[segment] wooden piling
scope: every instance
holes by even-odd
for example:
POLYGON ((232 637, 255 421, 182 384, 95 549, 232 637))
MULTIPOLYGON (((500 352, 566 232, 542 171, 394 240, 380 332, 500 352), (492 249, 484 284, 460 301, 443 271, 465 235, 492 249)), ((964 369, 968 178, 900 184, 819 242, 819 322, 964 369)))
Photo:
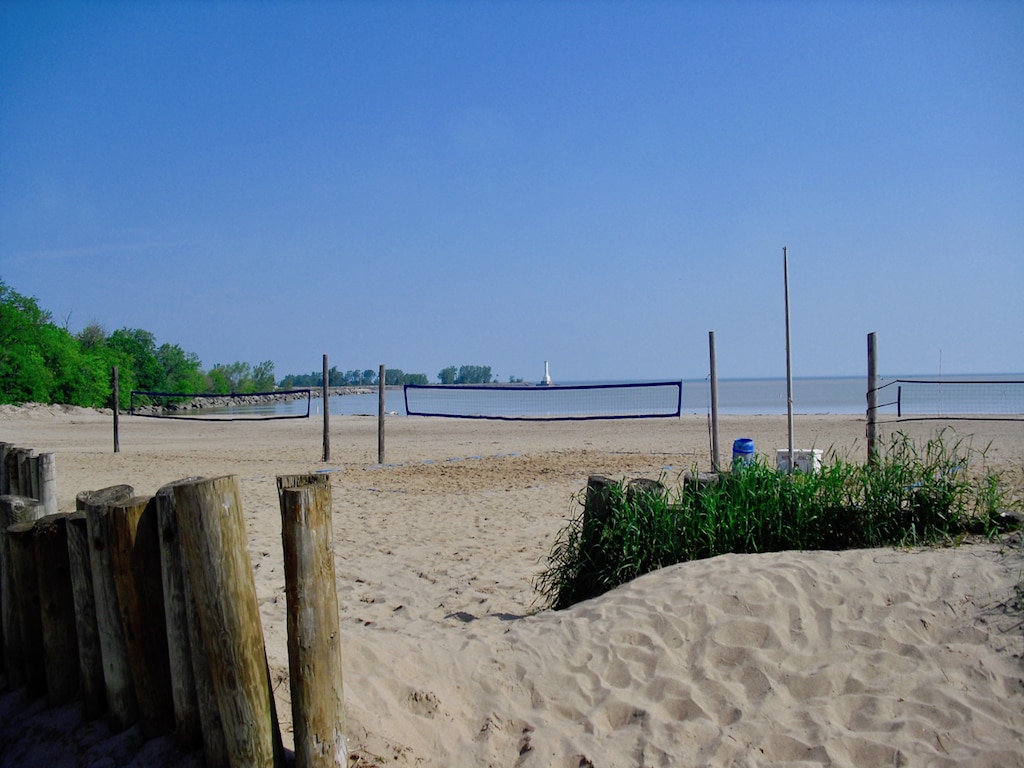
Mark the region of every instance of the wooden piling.
MULTIPOLYGON (((0 495, 9 495, 7 484, 6 467, 6 457, 11 445, 5 442, 0 442, 0 495)), ((2 624, 2 591, 0 591, 0 672, 4 671, 3 633, 2 624)), ((0 549, 0 561, 7 558, 2 549, 0 549)))
POLYGON ((84 511, 78 511, 68 517, 67 538, 70 575, 75 615, 75 627, 78 649, 79 680, 84 718, 88 721, 98 718, 106 711, 106 693, 102 657, 94 595, 87 519, 84 511))
MULTIPOLYGON (((17 495, 0 495, 0 611, 0 626, 2 630, 4 663, 8 688, 18 688, 26 683, 24 647, 22 642, 21 621, 18 605, 13 563, 9 548, 8 533, 9 526, 28 521, 33 521, 42 516, 42 506, 37 500, 17 495)), ((13 450, 8 456, 9 461, 14 455, 13 450)))
MULTIPOLYGON (((174 505, 173 486, 178 483, 163 485, 156 493, 156 500, 160 532, 159 536, 165 619, 175 721, 174 733, 179 743, 186 750, 196 749, 203 744, 203 729, 216 727, 220 731, 220 722, 211 682, 207 675, 204 696, 211 708, 205 720, 201 710, 193 661, 193 654, 206 654, 201 642, 193 643, 190 638, 190 620, 195 610, 190 589, 186 591, 183 569, 180 537, 174 505)), ((199 478, 188 478, 178 482, 190 482, 199 478)), ((209 753, 206 762, 211 763, 209 753)), ((226 765, 226 752, 223 757, 226 765)))
POLYGON ((5 442, 0 442, 0 495, 10 495, 10 491, 7 468, 6 464, 8 455, 14 446, 5 442))
POLYGON ((39 484, 39 458, 34 451, 29 450, 25 463, 25 473, 27 476, 27 486, 23 485, 26 491, 25 495, 41 501, 41 496, 39 484))
POLYGON ((41 453, 38 457, 38 481, 39 495, 36 497, 43 505, 45 515, 52 515, 58 513, 55 453, 41 453))
POLYGON ((231 766, 271 766, 284 755, 275 746, 281 742, 278 725, 273 715, 272 697, 259 609, 248 549, 237 478, 229 476, 181 483, 172 488, 184 558, 187 563, 205 648, 208 654, 231 766))
POLYGON ((585 497, 584 507, 585 527, 587 527, 587 521, 594 523, 603 523, 607 518, 609 511, 608 509, 612 488, 619 484, 610 478, 599 475, 591 475, 588 479, 587 489, 585 497))
POLYGON ((72 591, 67 532, 69 514, 47 515, 36 522, 35 543, 36 562, 40 564, 37 574, 41 613, 43 650, 46 658, 45 679, 48 705, 55 706, 67 703, 77 694, 79 687, 79 653, 77 639, 74 600, 72 591))
POLYGON ((38 498, 33 491, 33 485, 31 467, 31 458, 34 454, 34 449, 16 448, 14 452, 15 454, 15 476, 17 483, 17 488, 16 493, 21 496, 34 499, 38 498))
POLYGON ((296 768, 312 768, 316 766, 345 766, 347 762, 345 713, 342 680, 342 661, 331 525, 331 485, 327 475, 306 477, 314 482, 288 488, 295 478, 278 477, 282 525, 287 613, 289 664, 296 768))
POLYGON ((18 475, 18 463, 19 453, 16 446, 8 444, 6 455, 4 457, 4 495, 8 495, 21 496, 18 475))
POLYGON ((122 625, 110 545, 110 515, 113 504, 124 500, 123 493, 125 486, 115 486, 88 495, 82 501, 86 515, 90 549, 90 558, 97 623, 103 667, 109 726, 114 733, 123 731, 139 720, 139 709, 132 676, 124 630, 122 625))
POLYGON ((112 505, 107 520, 108 542, 122 627, 124 631, 127 655, 138 706, 141 731, 146 738, 153 738, 170 732, 173 722, 173 711, 160 560, 159 533, 156 503, 152 496, 139 496, 112 505))
POLYGON ((11 562, 15 593, 14 598, 20 618, 20 628, 26 691, 33 698, 44 693, 46 685, 42 630, 37 571, 34 543, 35 521, 14 524, 7 529, 8 551, 11 562))

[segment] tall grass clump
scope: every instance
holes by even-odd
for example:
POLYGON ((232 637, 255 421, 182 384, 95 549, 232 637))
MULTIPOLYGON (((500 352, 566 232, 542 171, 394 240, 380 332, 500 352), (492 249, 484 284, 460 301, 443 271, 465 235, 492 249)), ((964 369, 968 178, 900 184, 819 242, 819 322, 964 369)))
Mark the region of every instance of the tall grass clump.
POLYGON ((662 481, 613 482, 605 480, 575 496, 576 512, 557 537, 544 569, 535 580, 535 587, 551 607, 562 608, 602 593, 647 572, 667 565, 729 553, 758 553, 775 551, 918 545, 953 542, 967 533, 993 534, 999 527, 999 510, 1008 505, 1006 485, 1000 472, 984 466, 984 452, 940 434, 919 447, 902 434, 896 434, 876 462, 858 465, 832 453, 817 473, 781 472, 760 462, 717 476, 681 475, 674 489, 662 481))

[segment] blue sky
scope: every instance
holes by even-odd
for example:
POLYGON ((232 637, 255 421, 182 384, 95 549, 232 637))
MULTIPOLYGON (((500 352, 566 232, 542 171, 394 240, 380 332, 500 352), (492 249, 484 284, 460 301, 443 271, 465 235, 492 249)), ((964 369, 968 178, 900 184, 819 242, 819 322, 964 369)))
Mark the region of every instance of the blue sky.
POLYGON ((878 332, 882 373, 1024 372, 1024 2, 549 2, 180 2, 0 3, 0 277, 76 332, 86 325, 141 328, 199 355, 204 364, 274 361, 277 375, 319 370, 324 352, 341 369, 389 366, 434 377, 445 365, 490 365, 496 375, 540 379, 546 359, 556 380, 699 378, 708 374, 708 331, 715 331, 720 377, 785 376, 782 247, 788 247, 794 371, 797 376, 864 375, 867 333, 878 332))

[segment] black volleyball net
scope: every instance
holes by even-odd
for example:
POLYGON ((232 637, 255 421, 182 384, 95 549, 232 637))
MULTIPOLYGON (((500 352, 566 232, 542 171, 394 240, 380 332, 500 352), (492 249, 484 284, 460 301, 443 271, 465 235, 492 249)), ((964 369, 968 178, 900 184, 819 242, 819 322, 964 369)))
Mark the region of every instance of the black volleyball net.
POLYGON ((405 385, 404 390, 406 412, 410 415, 420 416, 509 420, 530 420, 547 421, 677 417, 681 414, 682 394, 682 381, 581 385, 405 385))
POLYGON ((894 379, 876 389, 878 404, 878 415, 899 421, 924 420, 999 420, 1024 421, 1024 380, 958 380, 894 379))
POLYGON ((224 421, 264 421, 284 419, 308 418, 310 414, 312 390, 308 388, 242 394, 176 393, 134 390, 130 394, 130 415, 183 420, 224 421))

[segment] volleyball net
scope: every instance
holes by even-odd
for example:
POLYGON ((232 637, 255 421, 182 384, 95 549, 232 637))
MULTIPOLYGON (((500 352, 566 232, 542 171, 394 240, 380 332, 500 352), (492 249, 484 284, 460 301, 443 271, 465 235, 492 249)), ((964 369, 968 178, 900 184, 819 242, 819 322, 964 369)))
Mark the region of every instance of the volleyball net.
POLYGON ((131 390, 129 414, 143 417, 211 421, 264 421, 285 419, 306 418, 310 416, 312 389, 302 388, 287 390, 240 394, 180 393, 131 390))
POLYGON ((899 421, 924 420, 995 420, 1024 421, 1024 380, 942 380, 896 379, 877 388, 878 417, 890 416, 899 421))
POLYGON ((548 421, 680 417, 682 402, 682 381, 618 384, 572 385, 404 385, 405 411, 412 416, 508 420, 525 420, 548 421))

